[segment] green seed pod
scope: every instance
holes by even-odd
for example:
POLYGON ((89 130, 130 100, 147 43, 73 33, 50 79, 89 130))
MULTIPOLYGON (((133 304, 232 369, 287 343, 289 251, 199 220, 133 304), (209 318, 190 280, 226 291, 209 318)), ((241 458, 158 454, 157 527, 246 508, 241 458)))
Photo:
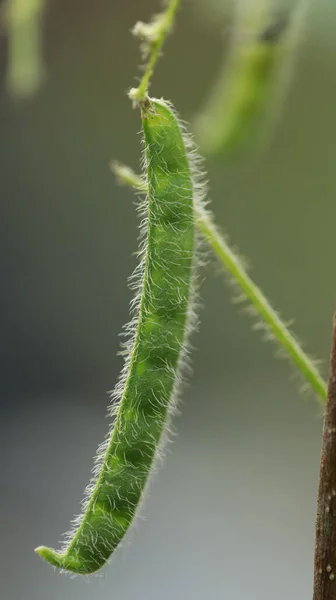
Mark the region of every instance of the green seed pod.
POLYGON ((162 100, 146 99, 141 106, 145 153, 145 165, 148 193, 141 210, 144 225, 143 238, 140 250, 141 262, 130 280, 137 293, 131 305, 136 314, 126 329, 129 339, 125 347, 126 361, 120 380, 111 398, 118 401, 117 413, 112 406, 111 414, 117 416, 108 440, 99 448, 94 480, 87 490, 82 515, 76 519, 66 547, 61 553, 45 547, 36 548, 36 552, 56 567, 76 573, 89 574, 101 568, 121 541, 134 518, 146 484, 157 458, 170 417, 175 405, 178 386, 181 379, 181 369, 186 356, 186 342, 193 320, 192 304, 194 293, 195 235, 194 220, 194 196, 197 190, 187 141, 171 106, 162 100))
MULTIPOLYGON (((279 102, 287 86, 288 75, 291 68, 294 43, 297 37, 298 18, 302 13, 300 4, 292 14, 289 10, 273 15, 270 8, 261 14, 254 25, 253 32, 249 31, 246 36, 238 31, 230 53, 208 99, 204 108, 196 118, 194 126, 195 135, 203 153, 210 156, 219 155, 230 156, 239 151, 247 149, 267 131, 265 125, 270 125, 269 115, 274 116, 274 107, 279 108, 279 102)), ((245 26, 246 18, 242 17, 240 28, 245 26)))

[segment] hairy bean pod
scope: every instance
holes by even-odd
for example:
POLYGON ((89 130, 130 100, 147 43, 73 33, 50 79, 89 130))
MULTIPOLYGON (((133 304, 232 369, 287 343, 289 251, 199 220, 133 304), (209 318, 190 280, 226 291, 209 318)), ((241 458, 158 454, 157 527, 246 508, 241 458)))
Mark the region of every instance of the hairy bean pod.
POLYGON ((82 514, 76 519, 74 529, 64 550, 59 553, 50 548, 40 547, 35 551, 56 567, 79 574, 89 574, 101 568, 122 539, 132 522, 157 456, 160 443, 174 405, 183 361, 185 357, 187 336, 191 326, 195 254, 195 238, 193 198, 198 189, 193 176, 192 158, 188 151, 188 141, 170 105, 164 101, 146 98, 141 106, 145 153, 145 167, 148 193, 141 210, 143 217, 143 240, 140 250, 141 262, 130 280, 137 292, 132 305, 136 315, 126 329, 129 335, 124 369, 112 398, 119 401, 115 423, 108 440, 99 448, 94 481, 88 488, 82 514))

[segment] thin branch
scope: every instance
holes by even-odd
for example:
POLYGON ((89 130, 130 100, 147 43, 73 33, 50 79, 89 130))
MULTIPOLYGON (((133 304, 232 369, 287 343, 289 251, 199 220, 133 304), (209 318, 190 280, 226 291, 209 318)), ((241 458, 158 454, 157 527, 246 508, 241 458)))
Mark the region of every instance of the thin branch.
POLYGON ((160 56, 162 47, 167 37, 172 30, 175 21, 175 17, 180 4, 180 0, 170 0, 165 11, 154 17, 150 23, 137 22, 133 29, 133 34, 139 37, 142 41, 142 48, 144 56, 148 59, 143 76, 138 87, 131 89, 129 95, 132 100, 139 102, 144 100, 148 91, 150 80, 152 76, 157 62, 160 56))
MULTIPOLYGON (((239 257, 230 247, 212 220, 208 212, 196 204, 195 209, 195 215, 197 226, 214 253, 231 276, 239 288, 251 303, 256 312, 276 340, 284 350, 286 354, 293 362, 321 400, 325 402, 327 394, 326 384, 312 361, 303 350, 291 332, 272 307, 260 289, 250 278, 239 257)), ((146 193, 147 188, 144 179, 135 173, 128 167, 115 162, 110 165, 119 182, 126 184, 142 193, 146 193)))

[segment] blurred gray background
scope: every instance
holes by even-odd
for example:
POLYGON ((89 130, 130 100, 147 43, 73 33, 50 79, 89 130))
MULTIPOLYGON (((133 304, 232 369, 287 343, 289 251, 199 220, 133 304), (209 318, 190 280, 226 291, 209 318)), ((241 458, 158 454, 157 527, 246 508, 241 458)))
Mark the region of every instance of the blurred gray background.
MULTIPOLYGON (((140 155, 140 118, 126 97, 127 88, 135 84, 139 59, 138 43, 128 32, 137 20, 146 20, 159 9, 157 0, 48 0, 44 23, 44 50, 48 78, 34 98, 26 101, 10 98, 2 85, 0 103, 0 174, 1 196, 0 242, 1 310, 1 486, 0 587, 3 600, 117 600, 230 599, 282 600, 283 596, 300 600, 311 597, 315 510, 321 431, 321 409, 312 396, 299 394, 300 383, 286 362, 274 360, 275 347, 260 341, 260 334, 252 331, 251 319, 232 303, 232 291, 214 260, 204 273, 200 331, 194 336, 193 377, 183 395, 180 415, 175 420, 176 435, 159 474, 154 478, 139 520, 100 577, 86 579, 62 576, 34 554, 33 548, 43 543, 55 547, 78 507, 89 476, 95 449, 107 431, 107 392, 116 382, 121 366, 118 335, 128 318, 129 291, 126 280, 135 265, 137 220, 131 191, 118 187, 108 169, 110 158, 118 158, 137 169, 140 155)), ((226 164, 220 161, 207 164, 211 185, 212 206, 219 223, 252 264, 252 275, 285 318, 296 320, 293 329, 308 351, 324 360, 323 374, 327 369, 336 283, 334 252, 336 171, 334 162, 336 87, 335 9, 332 0, 320 0, 309 7, 289 91, 272 140, 263 155, 226 164)), ((190 119, 200 107, 222 61, 225 32, 232 25, 223 0, 184 0, 174 36, 169 39, 150 91, 173 101, 184 119, 190 119)), ((6 37, 0 41, 1 80, 3 85, 6 60, 6 37)))

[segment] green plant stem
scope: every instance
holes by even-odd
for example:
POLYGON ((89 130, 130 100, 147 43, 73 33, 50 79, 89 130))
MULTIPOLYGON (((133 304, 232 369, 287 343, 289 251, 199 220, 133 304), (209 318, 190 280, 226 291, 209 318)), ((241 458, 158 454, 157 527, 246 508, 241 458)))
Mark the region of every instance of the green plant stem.
POLYGON ((271 331, 275 338, 295 364, 320 398, 325 402, 327 394, 327 387, 325 382, 311 360, 302 349, 287 327, 270 304, 260 289, 251 279, 244 268, 239 258, 229 246, 207 214, 203 212, 197 214, 196 218, 198 227, 208 242, 213 251, 231 275, 240 288, 253 305, 258 314, 271 331))
POLYGON ((143 76, 138 87, 131 90, 130 97, 139 103, 145 99, 153 73, 163 45, 174 24, 176 14, 180 4, 180 0, 170 0, 165 11, 159 14, 150 24, 138 23, 133 30, 133 34, 141 36, 145 41, 146 53, 149 57, 143 76))
MULTIPOLYGON (((325 402, 327 395, 327 385, 319 373, 313 362, 302 349, 295 338, 270 304, 258 286, 252 281, 238 256, 230 247, 213 222, 207 211, 196 205, 195 210, 196 225, 215 254, 241 290, 253 306, 255 310, 274 337, 302 374, 321 400, 325 402)), ((110 165, 119 182, 126 184, 142 193, 146 192, 147 188, 143 179, 128 167, 115 162, 110 165)))
POLYGON ((45 5, 45 0, 7 0, 3 7, 4 20, 6 24, 8 43, 8 62, 5 85, 8 91, 11 95, 24 98, 31 96, 38 90, 44 79, 44 67, 42 47, 42 22, 45 5))

